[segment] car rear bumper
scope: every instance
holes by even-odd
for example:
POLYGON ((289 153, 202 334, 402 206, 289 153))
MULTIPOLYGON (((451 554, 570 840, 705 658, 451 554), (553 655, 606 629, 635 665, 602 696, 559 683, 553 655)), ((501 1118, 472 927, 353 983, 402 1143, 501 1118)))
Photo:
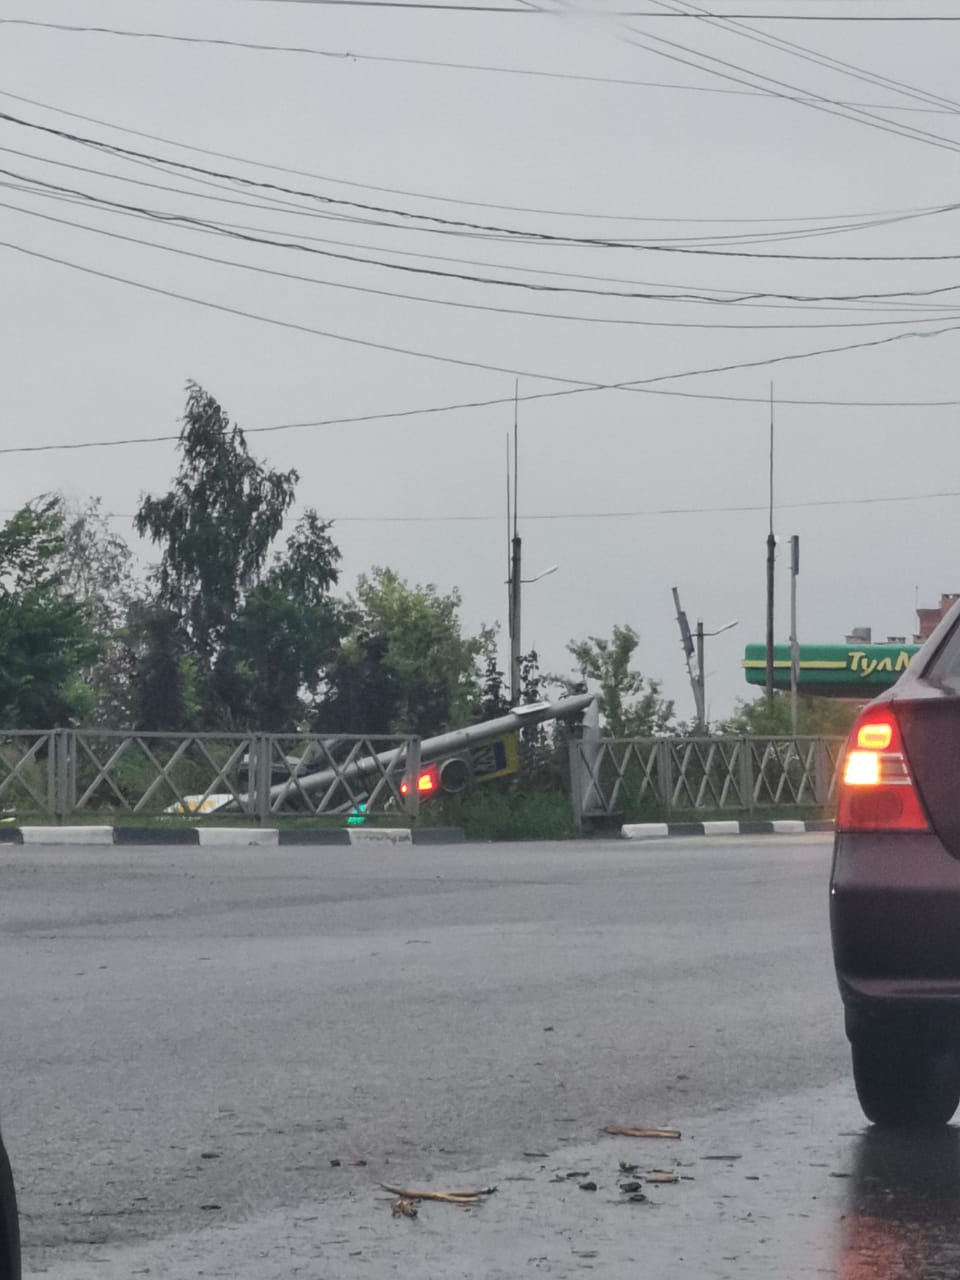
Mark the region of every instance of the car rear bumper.
POLYGON ((934 1026, 955 1022, 960 1033, 960 862, 951 856, 934 833, 839 833, 835 843, 830 910, 834 958, 841 995, 848 1014, 848 1030, 862 1021, 909 1020, 934 1026))

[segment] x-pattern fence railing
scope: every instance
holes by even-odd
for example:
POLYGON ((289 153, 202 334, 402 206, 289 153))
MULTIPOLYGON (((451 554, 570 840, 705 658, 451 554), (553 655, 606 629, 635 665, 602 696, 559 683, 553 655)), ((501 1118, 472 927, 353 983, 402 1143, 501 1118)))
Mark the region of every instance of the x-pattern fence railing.
POLYGON ((264 822, 276 816, 417 814, 418 787, 403 785, 405 780, 416 778, 421 761, 418 737, 347 735, 188 734, 59 729, 39 732, 0 730, 0 817, 62 821, 83 817, 101 818, 212 815, 235 818, 242 815, 264 822))
POLYGON ((723 737, 701 738, 623 739, 580 740, 571 745, 571 779, 576 820, 621 815, 631 817, 655 810, 667 816, 680 812, 729 810, 749 813, 759 809, 812 807, 828 810, 834 801, 838 768, 844 739, 817 737, 723 737))

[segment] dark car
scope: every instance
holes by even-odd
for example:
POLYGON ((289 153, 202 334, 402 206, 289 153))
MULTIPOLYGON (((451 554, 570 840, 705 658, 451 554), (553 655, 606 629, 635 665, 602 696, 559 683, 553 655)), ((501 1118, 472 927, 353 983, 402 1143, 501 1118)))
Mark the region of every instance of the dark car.
POLYGON ((853 727, 842 764, 831 888, 831 925, 834 957, 852 1055, 854 1081, 863 1111, 872 1122, 888 1126, 938 1126, 950 1120, 960 1101, 960 604, 947 615, 894 687, 864 709, 853 727))
POLYGON ((18 1214, 14 1183, 9 1160, 1 1137, 0 1139, 0 1280, 21 1280, 21 1261, 18 1214))

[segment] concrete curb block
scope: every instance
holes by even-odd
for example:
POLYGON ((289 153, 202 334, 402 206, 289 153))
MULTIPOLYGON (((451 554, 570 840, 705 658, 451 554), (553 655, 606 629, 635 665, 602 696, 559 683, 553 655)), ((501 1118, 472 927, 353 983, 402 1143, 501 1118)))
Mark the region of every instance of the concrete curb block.
POLYGON ((130 845, 196 845, 200 844, 198 828, 115 827, 114 832, 114 843, 119 846, 130 845))
POLYGON ((288 846, 345 847, 356 845, 389 844, 443 845, 464 843, 467 839, 462 828, 440 827, 418 830, 407 828, 323 828, 311 829, 180 827, 35 826, 23 827, 0 825, 0 845, 97 846, 111 845, 132 846, 161 845, 165 846, 264 847, 288 846))
POLYGON ((349 829, 350 845, 393 844, 412 844, 414 840, 410 828, 361 828, 349 829))
POLYGON ((198 842, 201 846, 228 847, 276 847, 279 843, 279 831, 275 828, 250 828, 227 827, 223 828, 197 828, 198 842))
POLYGON ((344 847, 350 845, 350 832, 346 829, 279 829, 279 845, 284 846, 311 846, 344 847))
POLYGON ((109 826, 78 826, 38 827, 26 826, 20 828, 22 843, 26 845, 38 844, 72 846, 93 846, 112 845, 114 841, 114 829, 109 826))
POLYGON ((815 832, 832 833, 836 827, 832 819, 808 820, 782 819, 778 820, 711 821, 700 823, 670 823, 626 824, 621 827, 621 837, 630 840, 656 839, 671 836, 704 836, 783 835, 794 835, 815 832))
POLYGON ((466 842, 465 832, 462 828, 448 827, 427 827, 420 829, 413 829, 412 833, 414 845, 420 845, 462 844, 466 842))

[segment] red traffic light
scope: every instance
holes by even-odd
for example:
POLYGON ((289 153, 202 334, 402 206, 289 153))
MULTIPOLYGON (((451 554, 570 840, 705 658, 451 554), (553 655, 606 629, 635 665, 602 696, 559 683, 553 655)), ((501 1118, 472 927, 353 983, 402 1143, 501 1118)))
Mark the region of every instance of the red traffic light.
MULTIPOLYGON (((422 797, 430 795, 439 789, 440 783, 438 764, 430 764, 417 775, 416 786, 418 794, 422 797)), ((410 781, 405 778, 400 785, 400 794, 405 797, 410 793, 410 781)))

